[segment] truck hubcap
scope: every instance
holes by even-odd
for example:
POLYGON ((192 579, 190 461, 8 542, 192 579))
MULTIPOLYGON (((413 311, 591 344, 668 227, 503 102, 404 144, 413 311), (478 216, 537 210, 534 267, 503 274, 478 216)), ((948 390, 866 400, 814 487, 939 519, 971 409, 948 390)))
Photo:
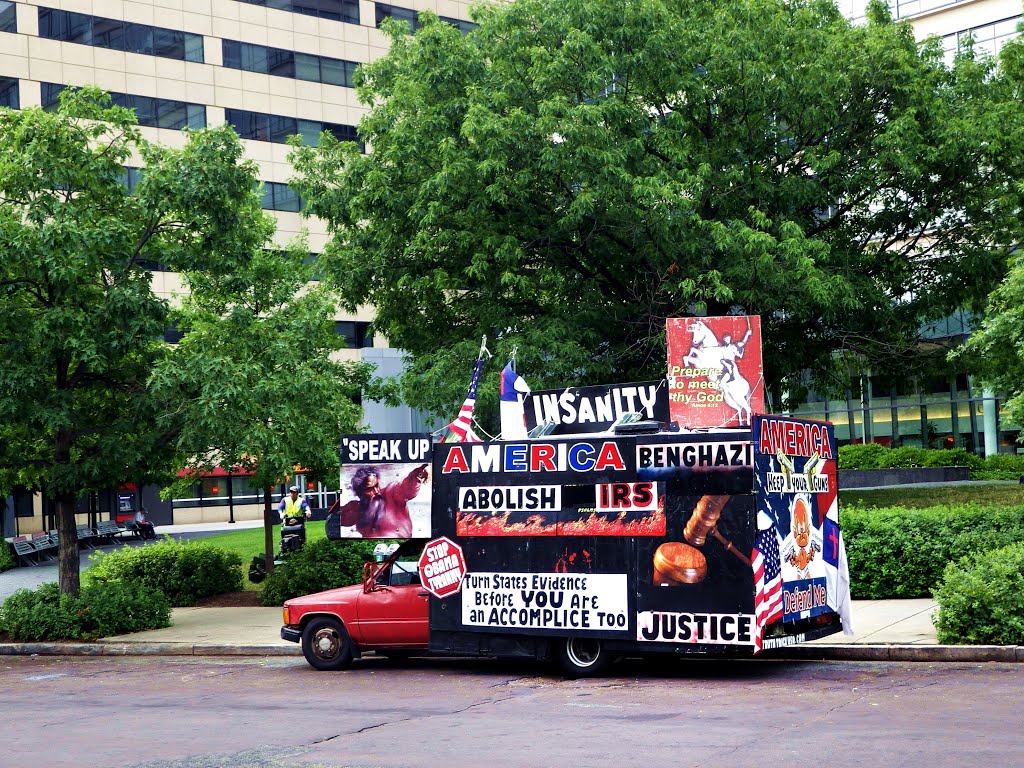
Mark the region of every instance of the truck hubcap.
POLYGON ((314 639, 313 646, 316 650, 317 654, 323 658, 332 658, 337 655, 340 645, 340 639, 336 633, 330 630, 323 630, 318 632, 314 639))

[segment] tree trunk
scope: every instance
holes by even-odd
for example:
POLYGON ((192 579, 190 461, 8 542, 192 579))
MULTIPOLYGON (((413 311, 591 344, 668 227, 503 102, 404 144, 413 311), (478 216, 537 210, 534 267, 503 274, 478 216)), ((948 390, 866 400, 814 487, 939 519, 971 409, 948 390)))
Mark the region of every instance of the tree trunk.
MULTIPOLYGON (((59 537, 58 556, 59 588, 63 594, 78 595, 80 590, 80 557, 78 548, 77 529, 75 517, 75 495, 65 490, 54 495, 56 518, 56 529, 59 537)), ((68 430, 58 430, 56 435, 54 460, 57 466, 70 466, 72 437, 68 430)))
POLYGON ((274 566, 274 542, 273 531, 274 521, 272 515, 272 501, 271 488, 267 487, 264 492, 264 518, 265 540, 265 552, 266 572, 268 576, 273 572, 274 566))
POLYGON ((59 587, 62 593, 72 595, 78 595, 80 590, 80 556, 78 547, 77 528, 75 514, 75 498, 68 494, 63 494, 55 498, 55 505, 59 540, 58 559, 59 587))

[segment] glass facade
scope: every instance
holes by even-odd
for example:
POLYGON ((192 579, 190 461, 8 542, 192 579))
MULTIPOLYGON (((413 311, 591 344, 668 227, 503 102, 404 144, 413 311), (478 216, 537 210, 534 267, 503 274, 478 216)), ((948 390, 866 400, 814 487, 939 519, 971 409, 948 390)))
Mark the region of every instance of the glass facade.
POLYGON ((301 212, 304 202, 298 193, 286 184, 274 182, 264 182, 263 189, 262 208, 266 210, 292 212, 301 212))
POLYGON ((852 380, 844 397, 822 398, 812 394, 808 402, 795 410, 793 415, 831 421, 835 426, 836 437, 840 445, 874 442, 893 447, 946 448, 962 448, 980 455, 985 453, 985 419, 987 411, 994 422, 999 452, 1017 452, 1016 441, 1021 429, 1006 420, 1001 412, 1002 399, 986 394, 974 385, 964 373, 946 379, 938 378, 925 382, 914 392, 904 391, 869 376, 852 380))
POLYGON ((358 0, 239 0, 244 3, 332 20, 355 24, 359 24, 360 20, 358 0))
POLYGON ((354 87, 354 74, 357 63, 275 48, 229 40, 222 40, 224 66, 231 68, 283 77, 348 87, 354 87))
POLYGON ((286 143, 288 136, 301 135, 305 144, 317 147, 321 132, 326 131, 341 141, 358 141, 356 127, 347 125, 336 124, 234 109, 226 109, 226 121, 234 127, 240 138, 278 143, 286 143))
POLYGON ((39 36, 50 39, 99 47, 131 53, 137 53, 200 63, 204 61, 202 35, 175 30, 42 7, 38 10, 39 22, 39 36))
MULTIPOLYGON (((412 32, 419 28, 418 11, 382 3, 375 3, 375 25, 379 28, 384 18, 392 18, 408 23, 412 32)), ((477 26, 474 22, 439 15, 439 19, 456 27, 465 35, 477 26)))
POLYGON ((1018 35, 1017 27, 1024 15, 1018 15, 947 35, 942 38, 944 51, 947 62, 952 62, 953 58, 961 45, 966 45, 969 40, 973 40, 973 48, 976 52, 988 54, 994 56, 998 54, 1004 44, 1018 35))
MULTIPOLYGON (((130 94, 111 92, 110 96, 114 105, 134 110, 139 126, 174 129, 179 130, 185 128, 199 129, 206 127, 206 109, 204 105, 130 94)), ((50 83, 41 83, 41 96, 42 106, 48 110, 56 109, 59 102, 59 95, 67 86, 50 83)))
POLYGON ((8 107, 14 109, 20 109, 19 90, 19 81, 14 78, 0 77, 0 107, 8 107))
POLYGON ((13 33, 17 33, 16 7, 14 3, 7 0, 0 0, 0 32, 13 33))
POLYGON ((369 332, 369 323, 360 321, 335 321, 335 328, 337 335, 344 337, 347 347, 351 349, 368 348, 373 347, 373 336, 369 332))

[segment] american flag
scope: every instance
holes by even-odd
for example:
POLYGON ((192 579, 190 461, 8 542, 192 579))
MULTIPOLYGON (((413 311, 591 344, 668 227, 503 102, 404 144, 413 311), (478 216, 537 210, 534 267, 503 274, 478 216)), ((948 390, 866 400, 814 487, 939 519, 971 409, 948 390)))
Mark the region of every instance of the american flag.
POLYGON ((450 423, 440 441, 444 443, 465 442, 481 442, 472 429, 472 421, 477 393, 478 384, 484 360, 482 353, 477 359, 471 382, 469 386, 465 400, 456 419, 450 423))
POLYGON ((767 625, 783 616, 781 567, 778 541, 774 526, 758 532, 751 558, 755 583, 755 620, 756 624, 755 645, 755 653, 762 651, 764 630, 767 625))

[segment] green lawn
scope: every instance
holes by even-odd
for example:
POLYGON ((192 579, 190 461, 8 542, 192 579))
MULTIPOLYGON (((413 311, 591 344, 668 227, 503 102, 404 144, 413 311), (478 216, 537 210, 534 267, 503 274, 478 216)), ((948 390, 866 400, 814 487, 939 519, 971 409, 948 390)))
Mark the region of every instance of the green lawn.
POLYGON ((840 505, 851 504, 869 508, 900 506, 911 508, 919 508, 937 506, 953 506, 971 503, 976 503, 988 506, 1015 507, 1024 507, 1024 485, 1016 483, 1006 484, 971 483, 962 485, 917 487, 903 486, 872 490, 839 490, 840 505))
MULTIPOLYGON (((248 580, 249 565, 253 557, 264 553, 264 527, 259 527, 214 534, 196 539, 237 553, 242 558, 243 588, 247 591, 257 591, 261 588, 248 580)), ((307 543, 325 538, 324 521, 311 521, 306 524, 307 543)), ((280 545, 280 525, 275 525, 273 531, 273 551, 276 553, 280 545)))

